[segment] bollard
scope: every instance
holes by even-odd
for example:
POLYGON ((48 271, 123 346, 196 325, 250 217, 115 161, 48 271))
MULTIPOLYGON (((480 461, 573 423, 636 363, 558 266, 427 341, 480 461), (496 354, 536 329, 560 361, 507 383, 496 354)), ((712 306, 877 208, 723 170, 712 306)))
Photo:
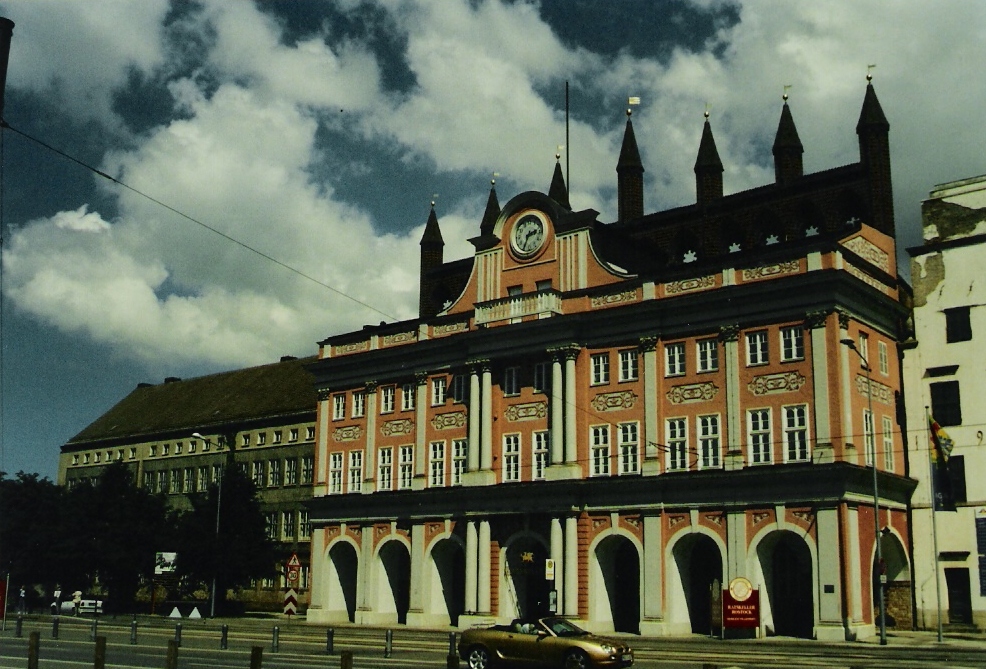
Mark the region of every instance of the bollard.
POLYGON ((23 615, 19 614, 16 619, 15 630, 15 636, 20 639, 23 635, 23 615))
POLYGON ((393 638, 393 630, 389 629, 386 632, 385 645, 385 649, 384 658, 390 658, 392 654, 393 638))
POLYGON ((93 669, 105 669, 106 644, 106 636, 98 636, 96 639, 94 654, 93 669))
POLYGON ((329 627, 326 631, 326 652, 330 654, 334 652, 334 629, 329 627))
POLYGON ((137 621, 136 614, 134 614, 131 624, 130 631, 130 645, 137 645, 137 621))
POLYGON ((95 642, 97 636, 98 626, 98 620, 94 618, 91 623, 90 630, 89 640, 95 642))
POLYGON ((342 651, 340 654, 340 669, 353 669, 353 651, 342 651))
POLYGON ((228 624, 223 624, 221 629, 220 650, 228 650, 228 634, 229 628, 228 624))
POLYGON ((29 636, 28 655, 28 661, 27 663, 28 669, 38 669, 39 655, 40 633, 36 631, 32 631, 29 636))
POLYGON ((180 623, 176 623, 175 632, 175 637, 174 641, 179 648, 181 646, 182 628, 182 624, 180 623))
POLYGON ((272 652, 275 653, 279 652, 279 627, 274 625, 272 633, 272 652))
POLYGON ((449 647, 446 665, 447 669, 459 669, 459 658, 457 653, 456 640, 456 636, 455 632, 449 632, 449 647))
POLYGON ((168 645, 166 659, 165 669, 177 669, 178 661, 178 646, 174 640, 168 640, 168 645))
POLYGON ((252 647, 250 662, 250 669, 262 669, 263 648, 261 645, 252 647))
POLYGON ((52 630, 51 635, 52 639, 59 639, 59 617, 57 616, 53 616, 52 623, 52 630))

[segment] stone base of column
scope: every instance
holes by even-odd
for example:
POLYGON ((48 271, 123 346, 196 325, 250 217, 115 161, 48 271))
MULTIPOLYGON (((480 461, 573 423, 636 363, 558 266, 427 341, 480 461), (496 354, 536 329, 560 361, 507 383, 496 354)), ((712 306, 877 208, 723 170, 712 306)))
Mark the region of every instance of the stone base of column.
POLYGON ((687 636, 692 634, 690 623, 683 623, 675 624, 669 623, 663 620, 642 620, 640 623, 640 636, 647 636, 663 637, 674 636, 687 636))
POLYGON ((856 636, 859 633, 853 628, 846 629, 841 622, 823 622, 814 627, 814 632, 816 640, 838 642, 855 640, 856 636))
POLYGON ((742 451, 729 451, 724 458, 724 469, 727 471, 735 471, 743 468, 744 464, 744 455, 742 451))
POLYGON ((365 610, 357 610, 355 616, 356 620, 356 624, 380 626, 394 626, 398 624, 398 617, 396 612, 380 612, 365 610))
POLYGON ((488 486, 497 484, 496 475, 492 470, 481 470, 462 473, 462 486, 488 486))
POLYGON ((550 481, 581 479, 583 476, 582 468, 577 464, 569 463, 557 464, 549 465, 544 471, 545 480, 550 481))
POLYGON ((448 627, 450 623, 448 614, 432 614, 420 612, 408 612, 407 617, 407 627, 448 627))
POLYGON ((333 610, 317 609, 309 607, 306 613, 306 621, 310 623, 350 623, 348 611, 342 610, 333 610))

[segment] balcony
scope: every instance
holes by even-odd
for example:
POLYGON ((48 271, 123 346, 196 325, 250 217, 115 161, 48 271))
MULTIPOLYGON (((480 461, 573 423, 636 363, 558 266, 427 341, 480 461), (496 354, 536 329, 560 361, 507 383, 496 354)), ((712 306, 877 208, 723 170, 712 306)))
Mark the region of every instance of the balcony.
POLYGON ((537 292, 511 296, 475 304, 475 321, 476 325, 482 326, 503 321, 518 322, 525 317, 536 316, 540 318, 546 318, 554 314, 563 314, 561 294, 556 290, 551 289, 537 292))

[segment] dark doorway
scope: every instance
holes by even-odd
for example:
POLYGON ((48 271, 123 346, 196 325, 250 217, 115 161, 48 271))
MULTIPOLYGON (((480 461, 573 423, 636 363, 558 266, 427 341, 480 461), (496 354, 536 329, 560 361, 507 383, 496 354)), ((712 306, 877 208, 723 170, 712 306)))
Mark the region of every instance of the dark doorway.
POLYGON ((704 536, 698 536, 692 545, 689 558, 689 574, 687 596, 689 616, 693 633, 710 634, 711 628, 711 588, 714 581, 722 582, 722 565, 720 553, 712 539, 704 536))
POLYGON ((948 597, 948 618, 950 624, 972 624, 972 616, 971 593, 969 572, 968 568, 944 568, 948 597))
POLYGON ((398 624, 406 624, 409 607, 410 565, 410 558, 407 548, 398 541, 389 541, 380 548, 379 557, 384 569, 388 584, 394 600, 393 604, 396 611, 398 624))
POLYGON ((529 619, 548 615, 548 594, 551 586, 545 577, 545 561, 547 557, 547 550, 541 543, 529 536, 513 541, 507 551, 507 565, 510 581, 508 585, 508 596, 514 597, 519 619, 529 619))
POLYGON ((770 567, 769 598, 773 619, 775 635, 808 638, 813 638, 813 607, 811 557, 807 547, 802 539, 784 531, 777 537, 771 554, 770 567))
POLYGON ((349 622, 355 622, 357 577, 358 569, 358 561, 355 549, 349 543, 339 542, 329 552, 329 557, 335 576, 334 580, 330 577, 328 596, 328 609, 345 609, 349 622))
POLYGON ((432 551, 432 555, 440 581, 443 598, 452 626, 457 626, 459 617, 464 609, 465 575, 465 560, 463 551, 459 545, 451 540, 441 540, 432 551))
POLYGON ((603 540, 596 549, 596 555, 602 575, 614 628, 618 632, 639 633, 640 613, 640 567, 637 549, 627 538, 616 536, 612 536, 603 540))

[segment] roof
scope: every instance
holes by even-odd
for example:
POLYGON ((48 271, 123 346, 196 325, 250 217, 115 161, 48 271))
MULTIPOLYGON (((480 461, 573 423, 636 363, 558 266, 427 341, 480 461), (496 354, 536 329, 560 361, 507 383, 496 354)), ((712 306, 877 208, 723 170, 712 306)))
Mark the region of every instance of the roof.
POLYGON ((212 427, 316 411, 317 399, 313 377, 305 368, 315 357, 299 359, 287 359, 277 363, 215 374, 186 380, 175 380, 156 385, 141 385, 83 430, 69 440, 65 448, 71 450, 71 446, 96 441, 141 437, 148 438, 165 433, 207 431, 212 427))

